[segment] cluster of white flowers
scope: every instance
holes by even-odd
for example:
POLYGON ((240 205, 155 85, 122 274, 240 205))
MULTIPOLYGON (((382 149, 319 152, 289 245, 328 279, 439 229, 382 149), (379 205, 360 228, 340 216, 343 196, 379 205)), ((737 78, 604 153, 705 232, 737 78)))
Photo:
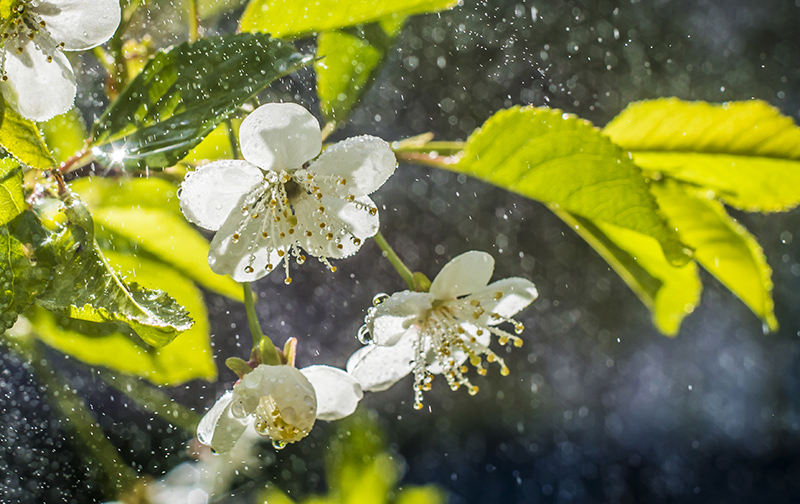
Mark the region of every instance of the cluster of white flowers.
POLYGON ((6 101, 24 117, 37 121, 44 121, 67 111, 72 107, 76 93, 76 79, 71 64, 62 51, 86 50, 107 41, 115 32, 120 22, 120 6, 118 0, 0 0, 0 88, 6 101))

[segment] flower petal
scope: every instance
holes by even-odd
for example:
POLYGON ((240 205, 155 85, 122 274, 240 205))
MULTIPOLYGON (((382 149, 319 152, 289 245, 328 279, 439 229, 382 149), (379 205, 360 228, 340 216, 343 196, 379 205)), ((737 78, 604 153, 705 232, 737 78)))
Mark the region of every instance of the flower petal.
POLYGON ((307 110, 301 106, 293 103, 270 103, 260 107, 245 118, 241 125, 239 138, 243 157, 252 163, 266 170, 276 171, 300 168, 304 163, 317 156, 321 149, 321 133, 317 119, 307 110))
POLYGON ((113 36, 120 22, 121 14, 119 0, 50 0, 41 2, 34 9, 46 23, 46 29, 56 44, 65 43, 65 50, 72 51, 85 50, 101 44, 113 36))
MULTIPOLYGON (((275 269, 282 259, 275 244, 277 237, 266 240, 262 238, 262 228, 264 224, 271 225, 270 216, 263 216, 255 219, 247 215, 243 215, 239 212, 233 210, 214 237, 210 245, 209 256, 209 264, 212 270, 217 273, 230 275, 236 282, 251 282, 268 275, 267 265, 271 264, 275 269), (238 240, 234 238, 235 233, 239 235, 238 240)), ((244 195, 236 205, 243 206, 248 196, 244 195)))
POLYGON ((240 199, 263 181, 263 172, 258 168, 247 161, 233 160, 223 160, 214 162, 200 167, 193 172, 188 172, 181 186, 180 195, 180 208, 188 220, 206 229, 213 230, 218 230, 234 210, 238 208, 240 199))
POLYGON ((376 190, 394 173, 397 163, 395 156, 387 142, 377 137, 366 135, 346 139, 328 148, 307 168, 315 177, 315 182, 321 187, 323 194, 336 194, 344 197, 351 195, 358 197, 369 194, 376 190))
POLYGON ((373 215, 368 209, 376 207, 371 199, 365 196, 352 203, 336 198, 324 197, 319 201, 307 194, 303 194, 293 199, 292 203, 301 233, 298 239, 300 245, 314 256, 323 256, 331 258, 345 258, 358 251, 367 239, 375 235, 379 228, 379 218, 377 212, 373 215), (309 231, 311 236, 306 235, 309 231), (320 212, 321 207, 324 211, 320 212))
POLYGON ((401 338, 397 344, 392 346, 368 345, 354 352, 347 361, 346 370, 351 375, 360 383, 363 390, 376 392, 386 390, 411 372, 414 358, 413 344, 416 338, 416 331, 408 331, 408 336, 401 338))
POLYGON ((513 277, 497 281, 475 292, 470 296, 458 301, 459 305, 471 307, 467 310, 472 312, 471 301, 478 301, 484 312, 479 319, 472 321, 478 324, 496 325, 502 322, 504 318, 510 318, 526 307, 539 296, 537 290, 532 282, 523 278, 513 277), (491 314, 498 314, 500 318, 495 317, 491 314))
POLYGON ((317 409, 316 415, 318 419, 327 421, 336 420, 348 416, 354 412, 363 396, 362 388, 356 379, 343 370, 331 366, 321 365, 314 365, 299 370, 311 383, 316 391, 317 409))
POLYGON ((201 419, 197 429, 197 438, 203 444, 211 446, 216 452, 223 453, 229 451, 235 444, 246 428, 246 424, 243 419, 235 418, 231 413, 231 405, 233 398, 233 391, 227 391, 201 419))
POLYGON ((434 298, 431 294, 407 291, 401 291, 394 294, 375 308, 374 316, 368 318, 368 328, 372 336, 375 345, 390 346, 397 344, 399 340, 432 306, 434 298))
POLYGON ((454 258, 446 264, 432 282, 430 291, 438 300, 451 299, 471 293, 487 285, 492 276, 494 265, 494 258, 487 253, 479 251, 469 251, 454 258))
POLYGON ((62 51, 54 51, 52 63, 47 61, 47 56, 35 47, 33 42, 23 36, 22 48, 23 52, 19 53, 11 49, 17 45, 7 40, 5 68, 8 80, 0 85, 5 100, 24 117, 36 121, 45 121, 72 108, 76 92, 76 81, 71 65, 62 51))

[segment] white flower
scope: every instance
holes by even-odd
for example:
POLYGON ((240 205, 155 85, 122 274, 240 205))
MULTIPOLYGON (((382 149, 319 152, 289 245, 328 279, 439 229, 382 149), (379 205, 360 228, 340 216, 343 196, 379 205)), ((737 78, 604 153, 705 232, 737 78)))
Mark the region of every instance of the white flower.
POLYGON ((329 421, 345 417, 353 413, 363 395, 360 385, 355 379, 341 369, 322 365, 310 366, 299 370, 289 365, 272 366, 261 364, 235 384, 233 390, 225 393, 203 417, 199 423, 197 431, 198 440, 220 453, 228 452, 251 423, 258 433, 271 438, 277 449, 288 443, 298 441, 308 434, 317 419, 329 421))
MULTIPOLYGON (((379 188, 395 170, 396 160, 388 144, 379 138, 368 136, 354 137, 331 146, 321 154, 321 134, 318 121, 300 105, 275 103, 260 106, 241 123, 239 139, 244 160, 227 160, 210 163, 187 175, 180 192, 181 208, 187 219, 204 228, 217 231, 210 248, 209 263, 214 272, 230 275, 239 282, 258 280, 274 269, 290 253, 300 265, 307 259, 300 249, 316 257, 332 271, 328 258, 343 258, 355 253, 367 238, 374 236, 378 229, 377 208, 367 195, 379 188)), ((291 282, 288 257, 284 264, 287 284, 291 282)))
POLYGON ((120 22, 119 0, 0 0, 0 88, 6 101, 24 117, 37 121, 44 121, 67 111, 72 107, 76 92, 76 79, 70 63, 63 52, 85 50, 101 44, 113 35, 120 22))
POLYGON ((366 319, 366 328, 369 332, 372 343, 354 353, 347 362, 346 370, 360 382, 365 391, 379 391, 387 389, 410 372, 414 373, 415 409, 422 409, 422 391, 430 389, 434 374, 443 374, 452 390, 456 390, 463 384, 473 396, 478 390, 465 375, 469 369, 462 365, 467 358, 481 376, 486 373, 482 356, 490 363, 497 362, 504 376, 510 372, 502 359, 489 348, 491 335, 497 336, 501 345, 511 342, 518 347, 522 345, 522 339, 495 326, 506 321, 514 325, 515 334, 520 334, 524 328, 522 324, 510 318, 531 303, 538 295, 532 282, 522 278, 508 278, 488 284, 493 272, 494 260, 489 254, 470 250, 447 263, 433 281, 428 293, 404 291, 396 293, 370 310, 366 319))

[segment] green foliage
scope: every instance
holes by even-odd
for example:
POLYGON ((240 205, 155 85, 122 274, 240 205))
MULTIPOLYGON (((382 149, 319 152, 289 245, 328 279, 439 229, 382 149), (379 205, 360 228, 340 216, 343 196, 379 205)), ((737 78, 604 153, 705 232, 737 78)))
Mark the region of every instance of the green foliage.
POLYGON ((0 145, 15 157, 23 163, 33 168, 44 169, 55 166, 56 162, 48 150, 40 132, 35 123, 22 117, 6 103, 5 99, 0 96, 0 145))
POLYGON ((657 206, 640 171, 621 150, 602 135, 587 121, 547 108, 515 107, 497 113, 469 138, 457 162, 446 167, 482 179, 501 187, 593 221, 606 223, 656 238, 670 262, 681 264, 688 260, 675 234, 658 211, 657 206))
POLYGON ((62 210, 67 222, 58 233, 54 233, 48 247, 52 250, 54 258, 53 279, 47 289, 38 299, 39 304, 50 311, 78 319, 96 322, 125 322, 147 343, 154 346, 168 345, 179 333, 188 330, 193 324, 184 308, 164 292, 147 289, 135 283, 126 284, 114 270, 94 241, 94 224, 87 208, 77 199, 69 198, 62 210))
POLYGON ((66 113, 55 117, 46 122, 40 124, 46 144, 52 153, 56 161, 60 163, 64 162, 74 154, 82 149, 88 136, 85 125, 77 109, 73 109, 66 113))
POLYGON ((694 250, 694 259, 742 300, 764 323, 770 330, 777 330, 778 325, 773 312, 771 269, 767 263, 762 249, 751 234, 727 214, 723 206, 716 201, 702 197, 698 197, 685 190, 677 183, 669 182, 653 185, 653 191, 662 210, 680 234, 682 240, 694 250))
POLYGON ((682 320, 699 304, 702 287, 696 264, 692 261, 682 266, 675 266, 666 260, 657 241, 651 237, 605 223, 591 221, 582 217, 551 207, 551 209, 598 252, 631 288, 652 313, 654 324, 660 332, 672 336, 678 333, 682 320))
POLYGON ((796 206, 800 201, 800 130, 790 118, 781 115, 778 110, 761 101, 735 102, 719 105, 700 102, 686 102, 671 98, 631 104, 604 128, 603 132, 624 149, 631 151, 637 165, 650 172, 656 172, 697 187, 698 192, 710 192, 731 206, 748 211, 774 212, 787 210, 796 206))
POLYGON ((343 31, 333 31, 321 33, 317 40, 317 59, 314 66, 317 76, 317 92, 320 99, 320 109, 327 121, 335 120, 340 121, 347 117, 350 110, 358 101, 372 79, 373 71, 377 68, 394 38, 383 30, 378 24, 373 24, 358 30, 353 34, 343 31))
POLYGON ((58 316, 41 309, 33 311, 29 316, 34 331, 43 342, 90 365, 100 365, 125 373, 143 377, 158 385, 177 385, 192 379, 215 379, 217 374, 209 339, 209 329, 206 310, 203 297, 191 281, 162 264, 156 262, 106 251, 105 255, 112 268, 135 276, 136 280, 149 287, 169 286, 170 294, 191 314, 195 321, 194 325, 180 334, 168 345, 161 348, 152 348, 133 337, 121 324, 76 320, 63 316, 58 316))
POLYGON ((251 0, 240 20, 240 30, 246 32, 265 32, 277 37, 298 36, 316 32, 329 31, 351 26, 377 21, 382 18, 399 17, 439 11, 451 8, 458 4, 458 0, 408 0, 402 1, 380 0, 361 0, 344 2, 340 0, 251 0))
POLYGON ((207 257, 209 245, 207 240, 187 222, 180 212, 177 196, 177 188, 168 181, 153 178, 117 179, 86 178, 75 182, 72 186, 73 190, 84 197, 93 214, 99 237, 109 242, 109 249, 123 250, 157 260, 175 269, 208 289, 234 299, 242 299, 241 287, 229 277, 215 274, 208 265, 207 257))
POLYGON ((109 166, 123 166, 127 169, 168 167, 180 160, 234 111, 276 79, 310 62, 310 56, 298 53, 291 45, 263 34, 236 34, 219 37, 205 38, 193 43, 185 43, 159 53, 147 63, 142 71, 126 88, 95 124, 92 131, 93 152, 100 161, 109 166))
POLYGON ((23 212, 26 206, 23 190, 23 182, 22 169, 18 161, 9 157, 4 158, 0 158, 0 225, 4 225, 23 212))
POLYGON ((196 1, 197 12, 201 19, 206 19, 214 16, 234 9, 244 4, 247 0, 183 0, 186 1, 196 1))

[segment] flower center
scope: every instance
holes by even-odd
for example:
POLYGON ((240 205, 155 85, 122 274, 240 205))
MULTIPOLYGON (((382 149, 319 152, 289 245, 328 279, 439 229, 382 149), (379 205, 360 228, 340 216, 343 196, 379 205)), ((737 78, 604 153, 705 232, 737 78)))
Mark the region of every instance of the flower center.
POLYGON ((52 62, 57 51, 62 51, 66 45, 62 42, 56 42, 51 36, 42 17, 34 10, 39 4, 39 0, 0 0, 0 46, 6 50, 0 52, 0 79, 4 82, 9 79, 5 71, 5 62, 9 51, 20 55, 24 50, 24 44, 29 42, 34 44, 34 47, 45 55, 48 62, 52 62))
POLYGON ((262 435, 270 437, 274 441, 288 443, 295 442, 307 436, 314 424, 313 419, 309 425, 298 426, 288 423, 282 414, 280 409, 271 396, 262 396, 255 411, 255 427, 257 432, 262 435))
MULTIPOLYGON (((479 390, 478 386, 472 384, 466 374, 469 368, 461 363, 467 360, 480 376, 488 372, 483 362, 484 355, 487 363, 499 363, 501 375, 506 376, 511 373, 503 359, 490 349, 487 343, 480 342, 488 336, 495 335, 502 346, 512 342, 515 347, 522 347, 523 341, 518 336, 524 329, 523 324, 519 322, 492 312, 486 317, 486 311, 479 300, 473 299, 468 302, 464 299, 454 301, 436 302, 419 323, 419 335, 415 344, 414 375, 415 409, 422 409, 423 392, 431 389, 433 374, 431 370, 430 355, 442 367, 441 372, 452 390, 457 390, 462 386, 466 387, 470 395, 475 395, 479 390), (490 321, 496 323, 507 322, 513 324, 515 335, 491 325, 490 321)), ((504 294, 498 291, 493 294, 493 299, 499 302, 504 294)))
MULTIPOLYGON (((316 180, 321 177, 304 168, 295 170, 267 173, 260 186, 253 191, 241 209, 244 219, 232 236, 235 243, 242 239, 250 219, 259 219, 259 224, 256 230, 249 229, 249 246, 252 251, 249 262, 244 268, 246 273, 253 273, 256 249, 266 246, 271 256, 273 251, 284 260, 285 284, 292 282, 289 270, 289 256, 293 256, 297 264, 302 264, 307 260, 300 247, 323 264, 333 273, 337 268, 330 263, 327 257, 333 249, 343 250, 346 239, 356 246, 361 245, 361 238, 357 237, 346 223, 323 205, 323 192, 316 180), (302 210, 307 215, 300 215, 298 204, 303 200, 302 210)), ((354 196, 346 194, 344 199, 361 211, 366 211, 373 215, 377 214, 377 208, 367 206, 355 200, 354 196)), ((346 179, 337 178, 336 185, 346 186, 346 179)), ((274 269, 274 264, 269 263, 265 266, 268 273, 274 269)))

